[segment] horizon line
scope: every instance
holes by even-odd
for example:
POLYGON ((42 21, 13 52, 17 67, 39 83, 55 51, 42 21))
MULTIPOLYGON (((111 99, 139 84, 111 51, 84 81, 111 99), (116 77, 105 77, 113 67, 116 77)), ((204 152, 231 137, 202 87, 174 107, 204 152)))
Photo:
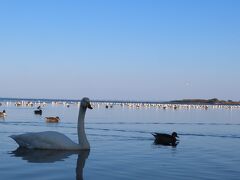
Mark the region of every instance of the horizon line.
MULTIPOLYGON (((123 102, 142 103, 150 103, 167 102, 177 101, 186 100, 208 100, 210 99, 196 98, 182 98, 184 99, 167 100, 121 100, 117 99, 113 100, 107 99, 93 99, 90 101, 95 102, 123 102)), ((0 97, 0 100, 24 100, 41 101, 69 101, 76 102, 81 101, 81 99, 77 99, 53 98, 25 98, 7 97, 0 97)), ((239 102, 240 101, 232 100, 235 102, 239 102)), ((209 98, 211 99, 215 99, 215 98, 209 98)))

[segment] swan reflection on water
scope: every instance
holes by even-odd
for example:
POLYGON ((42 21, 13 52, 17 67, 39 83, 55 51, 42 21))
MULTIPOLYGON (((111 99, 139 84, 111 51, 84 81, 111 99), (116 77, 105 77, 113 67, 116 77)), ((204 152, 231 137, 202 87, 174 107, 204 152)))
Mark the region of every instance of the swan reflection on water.
POLYGON ((73 151, 53 150, 41 150, 31 149, 19 147, 17 149, 9 153, 16 157, 21 157, 23 161, 24 160, 30 163, 53 163, 59 161, 63 161, 69 157, 74 154, 76 154, 78 155, 76 167, 76 179, 78 180, 82 180, 83 178, 83 170, 85 163, 85 162, 89 155, 90 151, 90 150, 73 151))

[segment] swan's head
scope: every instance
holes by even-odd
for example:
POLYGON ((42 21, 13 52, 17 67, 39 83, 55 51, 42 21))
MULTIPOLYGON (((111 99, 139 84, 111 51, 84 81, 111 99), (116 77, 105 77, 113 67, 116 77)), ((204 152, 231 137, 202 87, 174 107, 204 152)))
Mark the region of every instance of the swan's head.
POLYGON ((90 103, 90 102, 89 98, 85 97, 81 100, 81 106, 85 108, 93 109, 90 103))

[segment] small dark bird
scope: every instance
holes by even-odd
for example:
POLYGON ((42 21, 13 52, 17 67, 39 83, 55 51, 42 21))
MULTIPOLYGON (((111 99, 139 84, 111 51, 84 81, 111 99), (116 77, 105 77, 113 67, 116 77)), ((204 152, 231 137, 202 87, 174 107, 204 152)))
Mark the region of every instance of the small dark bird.
POLYGON ((34 111, 35 114, 42 115, 42 113, 41 106, 39 106, 38 105, 37 110, 34 111))
POLYGON ((178 136, 176 132, 173 132, 172 135, 161 133, 152 133, 152 134, 155 138, 155 144, 159 144, 171 146, 176 146, 178 141, 179 140, 175 137, 179 137, 178 136))

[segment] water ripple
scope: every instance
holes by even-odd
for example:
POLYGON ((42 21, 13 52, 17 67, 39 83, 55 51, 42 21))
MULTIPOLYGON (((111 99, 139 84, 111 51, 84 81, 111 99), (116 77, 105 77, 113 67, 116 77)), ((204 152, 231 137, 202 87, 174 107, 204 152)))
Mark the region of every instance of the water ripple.
MULTIPOLYGON (((205 125, 210 126, 208 125, 219 126, 240 126, 240 123, 212 123, 196 122, 192 123, 182 122, 162 122, 87 122, 84 124, 101 125, 157 125, 155 124, 164 125, 205 125)), ((47 124, 44 122, 34 122, 24 121, 18 122, 20 121, 10 121, 12 122, 1 121, 0 124, 11 124, 16 125, 21 124, 31 124, 29 125, 36 124, 47 124)), ((78 123, 76 122, 60 122, 60 124, 75 125, 78 123)))

